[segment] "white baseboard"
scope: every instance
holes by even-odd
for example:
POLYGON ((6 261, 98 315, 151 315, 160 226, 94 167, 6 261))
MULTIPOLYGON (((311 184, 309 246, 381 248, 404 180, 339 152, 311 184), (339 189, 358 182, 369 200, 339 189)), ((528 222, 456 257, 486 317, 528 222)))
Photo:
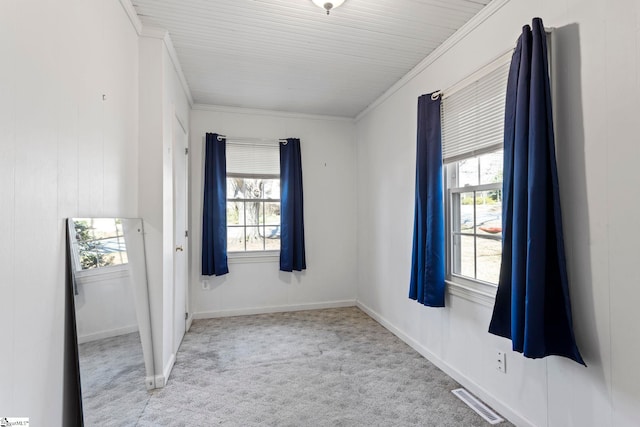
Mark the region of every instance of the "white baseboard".
POLYGON ((148 376, 145 378, 146 386, 147 390, 151 390, 156 388, 155 383, 155 377, 153 376, 148 376))
POLYGON ((163 370, 163 375, 155 375, 155 388, 161 388, 165 387, 167 383, 174 365, 176 360, 175 354, 173 352, 170 357, 163 370))
POLYGON ((138 331, 138 327, 136 323, 136 325, 125 326, 125 327, 108 330, 96 332, 90 334, 86 334, 78 337, 78 343, 81 344, 98 340, 108 338, 114 337, 131 333, 138 331))
POLYGON ((519 414, 510 407, 504 404, 496 398, 485 389, 474 381, 470 379, 429 350, 424 346, 398 328, 378 313, 358 300, 357 306, 384 327, 403 341, 472 393, 506 418, 513 423, 519 426, 525 426, 534 427, 536 425, 519 414))
POLYGON ((245 308, 214 311, 200 312, 193 313, 193 319, 204 319, 248 315, 272 313, 298 311, 333 308, 347 307, 356 306, 356 300, 342 300, 340 301, 332 301, 317 303, 311 303, 288 305, 245 308))

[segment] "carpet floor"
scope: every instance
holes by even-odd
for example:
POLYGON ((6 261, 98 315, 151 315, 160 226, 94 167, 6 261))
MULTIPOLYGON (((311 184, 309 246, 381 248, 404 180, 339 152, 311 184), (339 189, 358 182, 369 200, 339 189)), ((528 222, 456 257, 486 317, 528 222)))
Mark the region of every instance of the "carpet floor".
MULTIPOLYGON (((194 321, 182 344, 168 384, 163 388, 148 392, 143 389, 144 366, 140 365, 138 375, 132 383, 139 387, 132 391, 130 386, 116 390, 115 397, 106 386, 92 396, 102 401, 85 403, 85 407, 92 409, 91 419, 86 414, 87 425, 120 426, 361 426, 488 426, 487 422, 454 396, 450 391, 461 386, 360 310, 352 307, 344 308, 234 317, 194 321)), ((506 421, 499 426, 512 425, 506 421)))

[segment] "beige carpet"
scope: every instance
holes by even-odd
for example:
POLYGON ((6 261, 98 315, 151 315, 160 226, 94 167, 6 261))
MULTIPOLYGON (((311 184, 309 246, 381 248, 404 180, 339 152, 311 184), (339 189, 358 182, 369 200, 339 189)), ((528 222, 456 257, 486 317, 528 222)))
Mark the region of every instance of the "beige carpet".
MULTIPOLYGON (((95 425, 168 426, 487 426, 486 422, 453 395, 450 390, 460 387, 457 383, 357 308, 341 308, 214 319, 195 321, 180 349, 174 369, 166 387, 147 394, 146 405, 136 417, 111 424, 108 416, 95 425)), ((108 408, 110 414, 129 413, 128 409, 108 408)), ((143 389, 142 376, 138 382, 143 389)))

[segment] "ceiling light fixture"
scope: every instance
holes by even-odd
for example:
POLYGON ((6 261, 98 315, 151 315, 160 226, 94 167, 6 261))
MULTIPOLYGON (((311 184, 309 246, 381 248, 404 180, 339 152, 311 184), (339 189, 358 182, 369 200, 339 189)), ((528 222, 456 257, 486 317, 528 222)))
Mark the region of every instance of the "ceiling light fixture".
POLYGON ((329 15, 331 10, 335 9, 343 4, 345 0, 335 0, 331 1, 321 0, 312 0, 315 5, 326 10, 327 15, 329 15))

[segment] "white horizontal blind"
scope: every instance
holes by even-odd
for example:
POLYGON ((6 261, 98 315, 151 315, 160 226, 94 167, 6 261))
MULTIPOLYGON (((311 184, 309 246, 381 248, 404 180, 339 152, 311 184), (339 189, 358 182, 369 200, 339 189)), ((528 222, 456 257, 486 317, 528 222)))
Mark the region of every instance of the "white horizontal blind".
POLYGON ((441 110, 443 162, 448 163, 500 149, 503 143, 505 101, 510 59, 510 54, 501 57, 461 83, 462 87, 449 94, 445 93, 442 100, 441 110))
POLYGON ((280 167, 279 144, 263 144, 235 143, 229 140, 226 145, 226 158, 227 174, 271 175, 280 175, 280 167))

